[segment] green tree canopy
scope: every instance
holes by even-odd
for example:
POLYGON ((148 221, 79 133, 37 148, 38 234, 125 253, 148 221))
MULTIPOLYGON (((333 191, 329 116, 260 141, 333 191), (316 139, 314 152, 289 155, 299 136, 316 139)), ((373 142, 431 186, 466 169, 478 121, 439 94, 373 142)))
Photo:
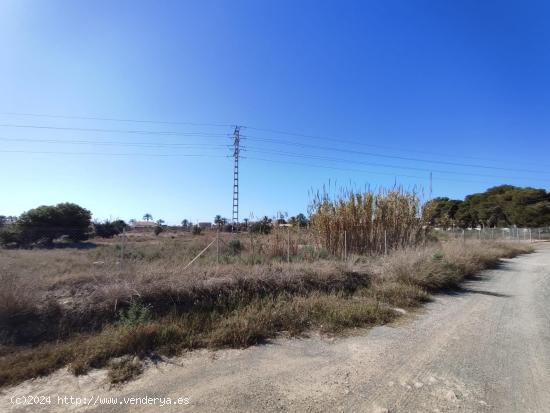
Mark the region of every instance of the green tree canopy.
POLYGON ((429 225, 444 227, 455 225, 463 228, 480 226, 485 227, 498 227, 514 225, 521 227, 536 227, 550 225, 550 193, 543 189, 528 188, 522 188, 509 185, 503 185, 487 189, 487 191, 466 196, 463 201, 446 198, 435 198, 426 204, 423 211, 423 217, 429 225))
POLYGON ((91 223, 91 212, 73 203, 62 203, 54 206, 42 206, 30 210, 22 214, 13 226, 12 230, 17 243, 24 245, 28 245, 40 241, 47 243, 51 243, 54 239, 64 236, 75 242, 87 239, 91 223))

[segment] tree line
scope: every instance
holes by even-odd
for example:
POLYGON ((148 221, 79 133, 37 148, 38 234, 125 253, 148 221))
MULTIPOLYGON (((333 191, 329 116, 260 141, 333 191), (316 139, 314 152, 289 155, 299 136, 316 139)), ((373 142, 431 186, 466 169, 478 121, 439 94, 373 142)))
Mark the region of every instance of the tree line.
MULTIPOLYGON (((0 246, 21 247, 52 247, 56 241, 67 241, 75 243, 94 237, 111 238, 137 224, 137 220, 130 220, 130 225, 120 219, 112 221, 108 220, 101 222, 92 220, 92 215, 90 211, 74 203, 61 203, 53 206, 40 206, 25 212, 18 217, 0 215, 0 246)), ((253 223, 248 220, 235 225, 229 224, 227 219, 217 215, 214 220, 219 230, 231 232, 250 231, 250 232, 268 234, 275 224, 288 223, 284 218, 273 220, 266 217, 253 223)), ((181 224, 181 228, 191 232, 195 235, 200 235, 202 228, 198 225, 193 225, 189 220, 184 219, 181 224)), ((302 227, 307 226, 308 220, 302 213, 287 220, 290 224, 302 227)), ((154 235, 158 235, 166 229, 164 220, 158 219, 153 228, 154 235)), ((149 212, 142 217, 147 222, 152 221, 153 217, 149 212)))
POLYGON ((465 197, 464 200, 450 199, 446 197, 439 197, 427 202, 423 209, 423 219, 429 225, 444 228, 458 227, 462 228, 485 227, 507 227, 511 226, 524 227, 537 227, 550 226, 550 193, 545 190, 528 187, 518 187, 510 185, 503 185, 490 188, 484 192, 472 194, 465 197))

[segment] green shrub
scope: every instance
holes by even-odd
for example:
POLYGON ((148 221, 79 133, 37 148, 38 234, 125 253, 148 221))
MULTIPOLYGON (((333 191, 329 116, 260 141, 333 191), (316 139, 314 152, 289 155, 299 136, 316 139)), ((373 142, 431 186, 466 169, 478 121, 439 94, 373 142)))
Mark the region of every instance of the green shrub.
POLYGON ((3 246, 8 246, 12 245, 17 246, 20 242, 20 235, 15 229, 11 228, 7 228, 7 229, 0 230, 0 245, 3 246))
POLYGON ((119 317, 118 324, 125 327, 132 327, 149 322, 152 318, 151 307, 150 305, 145 305, 134 300, 126 311, 119 311, 119 317))
POLYGON ((128 226, 123 220, 119 220, 111 221, 106 220, 104 223, 94 222, 93 226, 95 235, 104 238, 112 238, 113 236, 121 234, 128 226))

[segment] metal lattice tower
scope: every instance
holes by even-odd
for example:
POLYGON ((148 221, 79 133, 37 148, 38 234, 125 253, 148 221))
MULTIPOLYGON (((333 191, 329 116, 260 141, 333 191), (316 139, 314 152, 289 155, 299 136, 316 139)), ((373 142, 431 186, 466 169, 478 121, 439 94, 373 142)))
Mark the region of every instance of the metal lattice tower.
POLYGON ((239 219, 239 166, 240 144, 240 126, 235 126, 233 137, 233 144, 234 150, 233 154, 234 160, 234 169, 233 192, 233 205, 232 218, 233 230, 239 219))

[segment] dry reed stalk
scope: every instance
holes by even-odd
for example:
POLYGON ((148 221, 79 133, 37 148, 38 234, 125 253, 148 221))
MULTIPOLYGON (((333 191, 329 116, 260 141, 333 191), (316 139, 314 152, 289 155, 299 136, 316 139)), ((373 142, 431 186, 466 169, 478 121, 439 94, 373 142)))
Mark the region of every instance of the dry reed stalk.
POLYGON ((311 226, 319 238, 321 244, 333 255, 342 255, 345 249, 348 253, 364 254, 380 254, 385 251, 386 243, 388 249, 402 248, 408 246, 419 244, 424 238, 425 232, 423 223, 420 217, 420 203, 419 198, 415 192, 409 192, 399 187, 388 190, 357 192, 350 190, 343 190, 336 197, 332 197, 325 192, 316 194, 310 206, 311 218, 311 226))

